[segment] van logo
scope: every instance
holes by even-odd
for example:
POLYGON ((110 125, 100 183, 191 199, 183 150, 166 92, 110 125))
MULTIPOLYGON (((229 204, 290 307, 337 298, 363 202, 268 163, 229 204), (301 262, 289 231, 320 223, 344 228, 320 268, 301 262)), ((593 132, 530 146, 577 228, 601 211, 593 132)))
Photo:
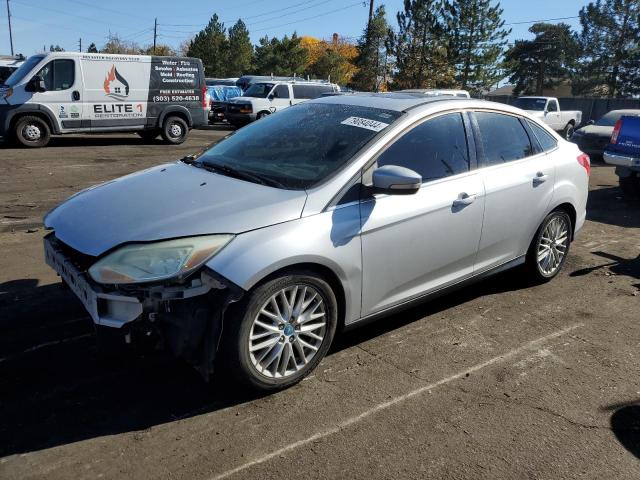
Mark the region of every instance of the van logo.
POLYGON ((122 100, 128 97, 129 93, 129 85, 125 78, 119 73, 113 64, 104 81, 103 86, 106 96, 119 100, 122 100))

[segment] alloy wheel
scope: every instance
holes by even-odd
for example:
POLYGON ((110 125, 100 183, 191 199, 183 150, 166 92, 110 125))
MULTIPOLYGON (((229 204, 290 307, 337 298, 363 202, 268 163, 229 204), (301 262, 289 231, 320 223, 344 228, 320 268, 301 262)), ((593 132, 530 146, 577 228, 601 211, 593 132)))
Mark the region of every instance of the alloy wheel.
POLYGON ((546 225, 539 240, 537 252, 537 262, 541 273, 548 277, 553 276, 561 266, 569 245, 569 225, 566 219, 561 216, 555 216, 546 225))
POLYGON ((271 296, 264 304, 254 319, 249 335, 249 353, 252 364, 256 371, 269 378, 286 378, 296 373, 314 358, 324 341, 327 330, 327 313, 324 300, 318 290, 308 285, 296 284, 280 290, 271 296))

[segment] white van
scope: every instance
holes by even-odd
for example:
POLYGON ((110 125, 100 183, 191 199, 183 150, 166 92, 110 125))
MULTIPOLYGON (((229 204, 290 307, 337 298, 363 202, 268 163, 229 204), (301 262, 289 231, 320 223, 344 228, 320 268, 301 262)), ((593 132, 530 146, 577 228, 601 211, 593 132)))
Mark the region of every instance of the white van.
POLYGON ((324 93, 341 91, 338 85, 327 82, 309 81, 265 81, 252 84, 243 94, 243 96, 231 99, 227 104, 225 118, 233 125, 239 127, 270 114, 306 100, 320 98, 324 93))
POLYGON ((185 140, 191 128, 207 125, 208 103, 206 99, 206 87, 202 62, 194 58, 97 54, 66 52, 53 52, 32 56, 0 86, 0 137, 12 137, 26 147, 41 147, 47 144, 52 134, 135 131, 148 141, 161 135, 166 142, 177 144, 185 140))

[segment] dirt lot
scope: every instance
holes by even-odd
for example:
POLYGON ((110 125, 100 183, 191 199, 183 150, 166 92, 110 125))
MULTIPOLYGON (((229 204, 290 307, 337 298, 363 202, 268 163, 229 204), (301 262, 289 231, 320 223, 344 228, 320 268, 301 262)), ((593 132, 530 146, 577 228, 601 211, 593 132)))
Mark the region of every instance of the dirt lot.
POLYGON ((54 274, 42 263, 40 218, 50 207, 81 188, 199 150, 227 133, 221 130, 195 132, 183 146, 144 145, 134 136, 65 137, 43 151, 0 148, 0 268, 0 479, 167 478, 190 479, 349 478, 510 478, 553 478, 636 479, 640 477, 640 207, 622 201, 611 167, 593 166, 588 222, 573 246, 563 274, 548 285, 529 288, 514 271, 342 336, 313 376, 287 391, 261 398, 249 398, 221 383, 205 386, 191 369, 162 355, 108 362, 98 358, 87 315, 71 293, 61 289, 54 274))

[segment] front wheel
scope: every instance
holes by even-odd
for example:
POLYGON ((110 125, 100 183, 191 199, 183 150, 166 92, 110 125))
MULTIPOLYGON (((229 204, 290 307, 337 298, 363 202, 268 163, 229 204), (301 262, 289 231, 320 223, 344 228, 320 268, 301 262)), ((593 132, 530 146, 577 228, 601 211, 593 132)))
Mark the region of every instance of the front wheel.
POLYGON ((184 142, 188 134, 188 125, 183 119, 177 116, 169 116, 164 122, 161 133, 165 142, 173 144, 180 144, 184 142))
POLYGON ((570 217, 566 212, 558 210, 550 213, 544 220, 536 233, 528 252, 526 260, 526 266, 532 280, 538 283, 542 283, 547 282, 554 278, 560 271, 566 260, 570 245, 572 228, 572 223, 570 217))
POLYGON ((575 130, 575 128, 573 124, 569 123, 565 127, 563 131, 563 135, 566 140, 570 140, 572 137, 575 130))
POLYGON ((37 148, 46 146, 49 142, 51 136, 50 129, 46 121, 36 116, 26 116, 21 118, 15 123, 14 134, 16 141, 23 146, 37 148))
POLYGON ((331 288, 325 280, 313 273, 301 272, 286 275, 266 282, 252 291, 239 309, 238 318, 230 320, 232 324, 224 346, 226 362, 233 379, 254 390, 273 391, 286 388, 300 381, 316 367, 328 351, 334 336, 337 324, 337 301, 331 288))

